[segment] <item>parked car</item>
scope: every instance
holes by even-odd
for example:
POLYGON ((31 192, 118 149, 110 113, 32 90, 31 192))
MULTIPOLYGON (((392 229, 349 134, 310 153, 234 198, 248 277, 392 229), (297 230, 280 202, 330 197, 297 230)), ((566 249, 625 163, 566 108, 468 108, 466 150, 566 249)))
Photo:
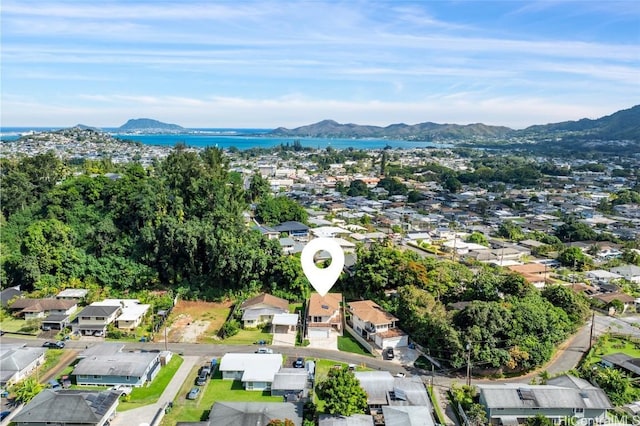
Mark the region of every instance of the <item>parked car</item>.
POLYGON ((61 341, 52 342, 48 342, 48 341, 43 343, 43 347, 58 349, 61 349, 65 347, 65 343, 61 341))
POLYGON ((200 388, 196 387, 193 387, 190 391, 187 396, 187 399, 193 400, 197 398, 200 392, 200 388))
POLYGON ((205 375, 199 375, 196 379, 195 384, 198 386, 203 386, 205 385, 207 380, 207 376, 205 375))
POLYGON ((304 358, 300 357, 299 357, 294 361, 293 366, 295 368, 304 368, 304 358))
POLYGON ((102 331, 97 331, 92 334, 96 337, 102 337, 104 336, 104 332, 102 331))
POLYGON ((387 360, 391 360, 395 357, 393 348, 389 347, 384 350, 385 359, 386 358, 387 360))
POLYGON ((41 328, 42 331, 51 331, 51 327, 47 325, 42 325, 41 328))
POLYGON ((200 370, 200 375, 203 376, 207 377, 211 375, 211 368, 209 364, 202 366, 200 370))
POLYGON ((272 354, 273 352, 273 350, 269 348, 262 347, 255 351, 255 353, 266 354, 272 354))
POLYGON ((49 386, 53 389, 57 389, 61 388, 61 385, 59 381, 55 379, 52 379, 48 381, 49 386))
POLYGON ((0 420, 3 420, 11 414, 11 411, 6 410, 1 412, 0 413, 0 420))

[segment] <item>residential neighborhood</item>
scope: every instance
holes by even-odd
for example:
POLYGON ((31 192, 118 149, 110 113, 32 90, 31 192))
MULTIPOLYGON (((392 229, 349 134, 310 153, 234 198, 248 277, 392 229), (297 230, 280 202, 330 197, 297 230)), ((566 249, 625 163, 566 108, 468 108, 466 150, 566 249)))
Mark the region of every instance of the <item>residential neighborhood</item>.
MULTIPOLYGON (((149 269, 103 256, 123 273, 111 288, 92 280, 64 279, 65 285, 12 285, 2 290, 1 361, 2 410, 15 425, 56 423, 130 425, 129 419, 156 425, 250 424, 337 425, 528 425, 539 415, 558 425, 572 422, 632 424, 640 398, 638 386, 640 303, 640 201, 634 198, 640 161, 635 156, 607 164, 585 159, 533 155, 525 166, 552 171, 521 182, 505 177, 480 178, 490 160, 508 166, 507 154, 470 154, 449 148, 371 150, 339 155, 330 150, 268 151, 250 156, 237 152, 225 153, 234 181, 247 195, 239 226, 254 238, 251 249, 267 253, 262 259, 230 250, 203 266, 193 258, 211 256, 211 241, 222 251, 235 246, 238 236, 224 233, 203 243, 201 230, 178 228, 195 213, 181 210, 166 220, 162 199, 147 210, 158 216, 125 225, 152 242, 151 224, 168 220, 157 234, 172 252, 150 242, 166 272, 139 283, 149 269), (330 238, 344 251, 345 262, 334 288, 321 296, 300 273, 300 252, 316 238, 330 238), (332 399, 322 392, 334 374, 344 374, 357 386, 346 393, 364 396, 347 408, 338 408, 344 396, 332 399), (160 280, 176 283, 186 275, 190 285, 161 286, 160 280), (23 398, 25 382, 38 391, 23 398), (217 266, 222 270, 215 280, 207 281, 217 266), (584 339, 580 350, 569 350, 578 339, 584 339), (452 171, 458 176, 453 184, 446 176, 452 171), (619 393, 609 384, 624 383, 619 393), (565 369, 554 367, 570 357, 565 369), (82 414, 68 414, 71 404, 82 414)), ((92 232, 91 250, 107 250, 116 222, 135 214, 128 211, 92 232)), ((134 177, 124 169, 113 174, 77 174, 89 186, 98 178, 117 188, 134 177)), ((312 258, 319 268, 332 262, 330 253, 321 250, 312 258)), ((99 276, 107 266, 87 263, 99 276)), ((61 137, 52 142, 58 149, 69 141, 61 137)), ((95 162, 93 151, 77 154, 95 162)), ((144 167, 132 174, 144 179, 144 167)), ((197 219, 209 233, 208 221, 197 219)), ((35 145, 24 146, 32 156, 35 145)))

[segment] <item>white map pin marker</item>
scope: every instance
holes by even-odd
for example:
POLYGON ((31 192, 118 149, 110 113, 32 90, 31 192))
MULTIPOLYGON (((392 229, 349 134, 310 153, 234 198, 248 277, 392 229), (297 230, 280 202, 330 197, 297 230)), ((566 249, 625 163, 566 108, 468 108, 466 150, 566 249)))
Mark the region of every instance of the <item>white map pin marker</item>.
POLYGON ((301 254, 301 262, 302 268, 307 278, 316 291, 323 297, 329 292, 339 277, 344 265, 344 253, 340 245, 333 238, 317 238, 310 241, 304 248, 301 254), (326 268, 318 268, 313 260, 316 253, 323 250, 329 253, 331 257, 331 264, 326 268))

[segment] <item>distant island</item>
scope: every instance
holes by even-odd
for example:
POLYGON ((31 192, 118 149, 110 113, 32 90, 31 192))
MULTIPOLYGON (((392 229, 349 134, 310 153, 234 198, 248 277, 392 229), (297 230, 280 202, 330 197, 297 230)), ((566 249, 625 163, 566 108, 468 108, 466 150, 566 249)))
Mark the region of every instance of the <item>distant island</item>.
POLYGON ((128 133, 146 132, 159 133, 169 133, 186 131, 186 129, 176 124, 165 123, 157 120, 146 118, 140 118, 138 119, 130 119, 123 125, 116 129, 117 132, 128 133))

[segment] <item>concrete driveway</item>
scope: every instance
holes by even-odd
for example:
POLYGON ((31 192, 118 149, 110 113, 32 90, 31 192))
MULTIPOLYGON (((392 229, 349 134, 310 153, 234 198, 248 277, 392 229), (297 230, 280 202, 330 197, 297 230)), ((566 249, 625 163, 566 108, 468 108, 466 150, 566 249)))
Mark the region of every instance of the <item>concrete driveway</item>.
POLYGON ((339 333, 332 329, 321 337, 318 335, 310 335, 308 339, 310 343, 308 347, 311 348, 316 348, 332 350, 338 350, 338 339, 339 333))

